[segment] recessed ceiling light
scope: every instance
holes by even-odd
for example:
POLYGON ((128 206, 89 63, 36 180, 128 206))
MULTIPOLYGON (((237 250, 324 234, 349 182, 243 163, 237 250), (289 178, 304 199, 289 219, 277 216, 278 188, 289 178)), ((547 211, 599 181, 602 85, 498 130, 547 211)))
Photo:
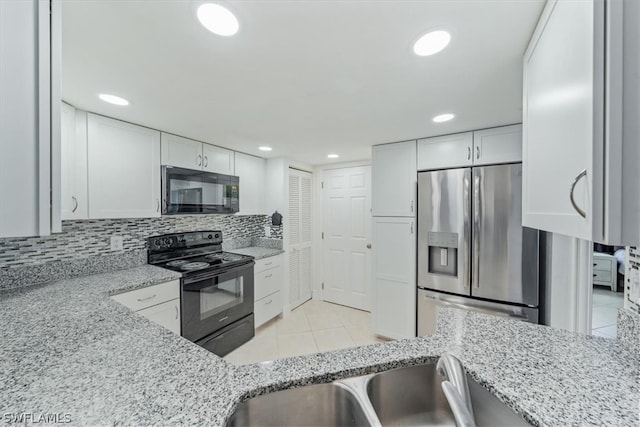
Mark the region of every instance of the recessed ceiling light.
POLYGON ((220 5, 212 3, 204 3, 197 8, 197 16, 202 25, 208 30, 218 35, 225 36, 230 36, 236 34, 239 28, 239 22, 233 13, 226 8, 220 5))
POLYGON ((260 150, 263 151, 272 151, 272 148, 268 146, 261 146, 257 148, 260 150))
POLYGON ((444 122, 451 120, 455 117, 455 115, 450 113, 445 114, 439 115, 433 118, 433 122, 439 123, 444 122))
POLYGON ((416 55, 421 56, 427 56, 432 55, 441 51, 448 45, 451 39, 451 36, 449 32, 442 30, 436 30, 428 33, 422 36, 415 42, 413 50, 416 55))
POLYGON ((112 104, 120 106, 124 106, 129 105, 129 101, 123 98, 114 95, 108 94, 98 94, 99 98, 104 101, 112 104))
POLYGON ((328 154, 327 157, 333 159, 333 158, 337 158, 340 156, 337 154, 328 154))

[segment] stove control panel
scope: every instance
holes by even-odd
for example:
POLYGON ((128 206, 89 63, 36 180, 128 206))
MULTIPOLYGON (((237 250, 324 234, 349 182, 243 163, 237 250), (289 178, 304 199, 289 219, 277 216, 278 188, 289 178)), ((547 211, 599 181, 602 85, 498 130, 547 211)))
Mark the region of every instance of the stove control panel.
POLYGON ((149 248, 151 252, 194 247, 209 245, 218 245, 222 243, 222 231, 199 231, 197 232, 181 233, 150 237, 148 240, 149 244, 149 248))

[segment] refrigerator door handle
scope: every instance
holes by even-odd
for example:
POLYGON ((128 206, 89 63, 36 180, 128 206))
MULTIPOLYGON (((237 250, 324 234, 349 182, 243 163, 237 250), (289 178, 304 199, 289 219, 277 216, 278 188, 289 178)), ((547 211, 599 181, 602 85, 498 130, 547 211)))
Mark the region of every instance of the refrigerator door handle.
POLYGON ((470 192, 471 180, 471 169, 467 169, 464 174, 463 191, 464 233, 463 231, 463 246, 461 249, 464 251, 462 256, 463 258, 463 284, 464 288, 469 288, 470 284, 469 271, 470 273, 470 255, 469 251, 471 235, 471 220, 470 216, 471 208, 471 196, 470 192))
POLYGON ((482 214, 481 203, 481 186, 482 182, 481 181, 480 170, 475 169, 474 172, 474 180, 473 191, 474 195, 473 206, 473 221, 472 250, 473 255, 472 268, 472 282, 474 288, 480 288, 479 274, 480 252, 480 245, 479 236, 481 229, 480 218, 482 214))
POLYGON ((472 311, 484 314, 494 315, 500 317, 520 319, 528 321, 529 317, 525 314, 521 314, 511 313, 483 308, 477 306, 451 302, 437 298, 428 295, 424 295, 422 299, 429 300, 433 300, 436 304, 444 306, 468 311, 472 311))

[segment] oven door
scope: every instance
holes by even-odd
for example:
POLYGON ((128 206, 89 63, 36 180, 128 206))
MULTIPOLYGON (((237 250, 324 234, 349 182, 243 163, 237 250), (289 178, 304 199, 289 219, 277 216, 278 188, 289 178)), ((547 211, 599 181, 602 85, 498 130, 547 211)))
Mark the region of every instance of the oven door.
POLYGON ((254 285, 253 262, 223 271, 218 271, 214 273, 204 273, 197 276, 182 279, 181 294, 182 318, 182 336, 192 341, 199 340, 252 313, 254 305, 254 285))
POLYGON ((234 213, 239 211, 239 177, 168 166, 162 166, 163 203, 162 214, 205 213, 234 213))

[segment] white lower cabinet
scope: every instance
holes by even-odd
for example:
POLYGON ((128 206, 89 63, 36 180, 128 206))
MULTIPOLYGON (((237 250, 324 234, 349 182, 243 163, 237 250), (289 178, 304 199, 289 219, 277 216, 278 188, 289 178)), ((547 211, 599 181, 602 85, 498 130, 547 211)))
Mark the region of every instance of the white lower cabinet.
POLYGON ((396 339, 416 337, 416 296, 417 292, 416 283, 416 235, 415 218, 373 217, 373 254, 374 302, 372 312, 374 334, 396 339))
POLYGON ((178 279, 173 281, 167 282, 115 295, 110 298, 127 307, 157 324, 179 335, 181 331, 180 306, 180 283, 178 279))
POLYGON ((254 269, 254 306, 255 328, 280 314, 283 306, 282 299, 282 289, 283 276, 282 255, 275 256, 257 260, 254 269))

